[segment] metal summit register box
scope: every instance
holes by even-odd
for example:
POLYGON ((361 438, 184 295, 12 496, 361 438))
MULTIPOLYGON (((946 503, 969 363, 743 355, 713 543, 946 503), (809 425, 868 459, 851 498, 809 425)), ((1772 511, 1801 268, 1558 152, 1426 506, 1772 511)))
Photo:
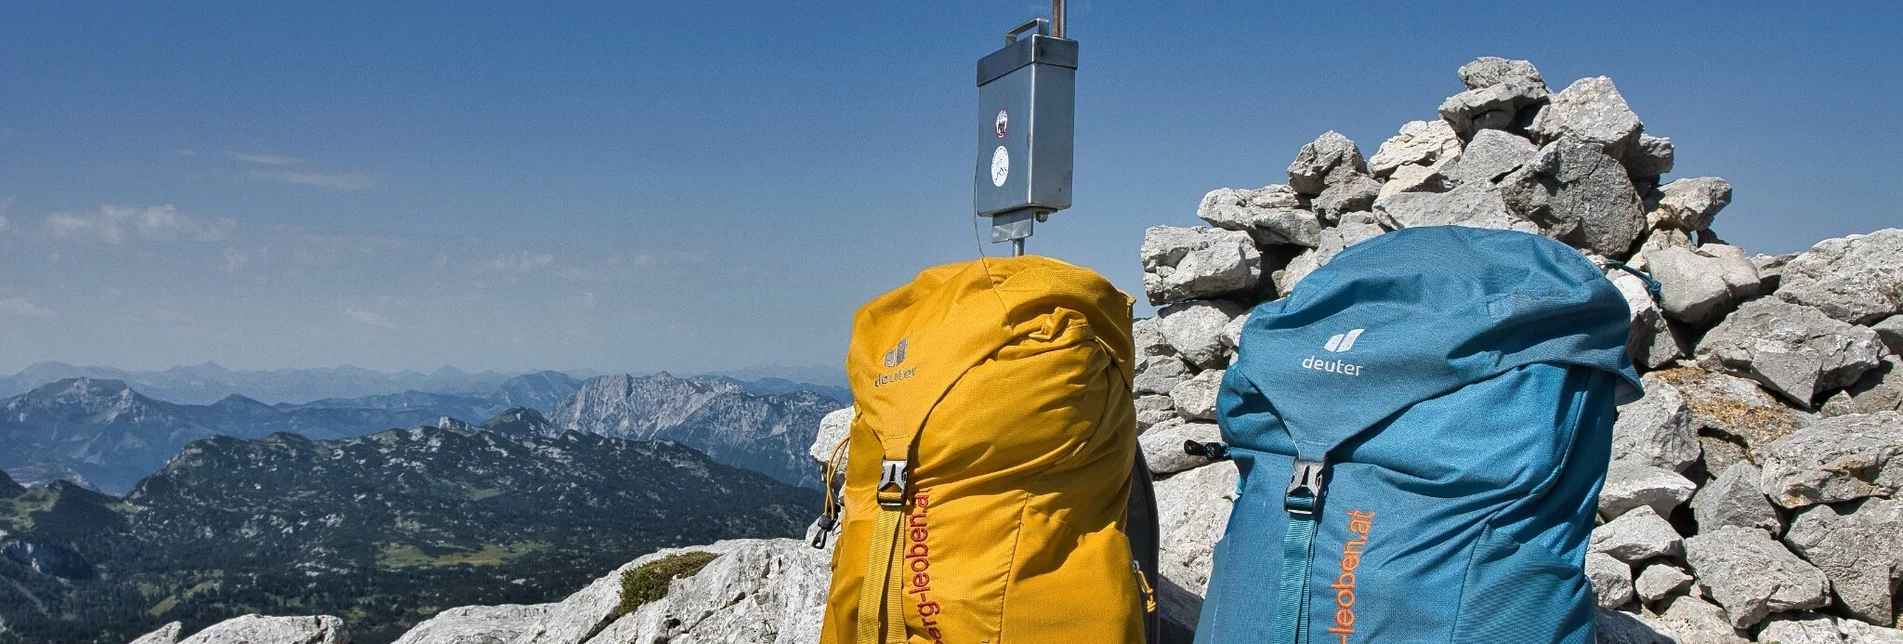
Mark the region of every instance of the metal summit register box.
POLYGON ((992 218, 992 242, 1017 241, 1031 235, 1033 222, 1070 206, 1072 189, 1075 77, 1078 59, 1078 42, 1049 35, 1049 21, 1037 18, 1007 33, 1005 46, 977 62, 977 82, 979 90, 979 151, 975 169, 974 208, 977 215, 992 218))

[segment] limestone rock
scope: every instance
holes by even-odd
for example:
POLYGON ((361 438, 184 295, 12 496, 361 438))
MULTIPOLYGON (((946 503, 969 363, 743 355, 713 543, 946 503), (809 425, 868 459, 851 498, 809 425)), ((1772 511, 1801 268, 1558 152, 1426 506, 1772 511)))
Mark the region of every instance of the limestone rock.
POLYGON ((1326 222, 1337 222, 1344 213, 1370 210, 1383 185, 1369 176, 1356 175, 1331 185, 1313 200, 1315 209, 1326 222))
POLYGON ((652 601, 613 621, 597 635, 585 641, 589 644, 649 644, 660 641, 675 644, 722 644, 730 642, 755 642, 765 644, 808 644, 819 640, 831 571, 831 556, 796 539, 723 541, 705 549, 721 554, 696 574, 671 581, 666 597, 652 601))
POLYGON ((1322 226, 1317 214, 1307 207, 1257 206, 1256 202, 1287 203, 1279 194, 1264 200, 1252 192, 1223 188, 1206 194, 1198 209, 1198 217, 1218 228, 1246 233, 1259 245, 1268 246, 1285 244, 1314 247, 1322 226))
POLYGON ((1376 197, 1377 201, 1396 194, 1411 192, 1444 192, 1455 186, 1456 182, 1441 172, 1441 168, 1417 165, 1406 165, 1396 169, 1383 185, 1376 197))
POLYGON ((1732 200, 1732 186, 1723 179, 1715 177, 1698 177, 1675 180, 1658 188, 1658 198, 1656 203, 1649 203, 1648 222, 1655 227, 1666 227, 1690 231, 1703 231, 1709 228, 1715 215, 1732 200))
POLYGON ((1261 276, 1261 255, 1248 233, 1218 229, 1157 226, 1147 230, 1142 251, 1145 291, 1152 305, 1246 293, 1254 288, 1261 276))
POLYGON ((1837 625, 1837 620, 1831 617, 1809 613, 1798 613, 1777 616, 1767 621, 1758 634, 1759 641, 1780 644, 1838 644, 1844 641, 1837 625))
POLYGON ((1237 472, 1233 461, 1224 461, 1179 473, 1157 482, 1156 489, 1162 538, 1160 559, 1162 577, 1200 596, 1205 593, 1209 579, 1214 546, 1225 530, 1233 500, 1231 496, 1237 482, 1237 472))
POLYGON ((1848 644, 1903 644, 1903 630, 1875 626, 1854 620, 1838 620, 1838 627, 1845 637, 1848 644))
POLYGON ((1762 531, 1728 525, 1715 531, 1706 531, 1685 541, 1686 559, 1703 587, 1725 611, 1732 627, 1750 628, 1772 613, 1821 607, 1828 603, 1829 582, 1821 570, 1799 558, 1762 531))
POLYGON ((1626 258, 1634 243, 1646 232, 1646 221, 1638 193, 1621 166, 1596 143, 1568 136, 1547 144, 1531 159, 1498 182, 1505 202, 1515 214, 1538 224, 1544 234, 1579 248, 1612 258, 1626 258))
POLYGON ((1636 178, 1654 178, 1672 171, 1674 164, 1674 147, 1669 137, 1657 137, 1641 133, 1635 145, 1629 147, 1622 159, 1629 176, 1636 178))
POLYGON ((1140 395, 1135 398, 1134 403, 1137 425, 1140 432, 1146 431, 1154 426, 1169 420, 1178 418, 1175 412, 1172 400, 1166 395, 1140 395))
POLYGON ((1189 365, 1174 356, 1151 356, 1139 360, 1136 366, 1136 374, 1132 389, 1137 395, 1150 394, 1169 394, 1172 389, 1191 376, 1189 365))
POLYGON ((1825 418, 1774 442, 1759 451, 1763 469, 1760 485, 1770 499, 1783 507, 1796 508, 1811 504, 1849 501, 1868 496, 1891 496, 1903 487, 1903 412, 1881 412, 1825 418))
POLYGON ((1368 166, 1374 177, 1386 180, 1399 169, 1407 165, 1430 166, 1440 161, 1458 156, 1463 152, 1460 140, 1452 127, 1443 120, 1429 121, 1411 121, 1401 127, 1399 134, 1388 139, 1368 161, 1368 166))
POLYGON ((1774 536, 1781 534, 1783 527, 1779 515, 1760 489, 1761 471, 1748 462, 1730 464, 1712 483, 1697 491, 1690 504, 1700 532, 1712 531, 1725 526, 1734 526, 1761 529, 1774 536))
POLYGON ((1515 215, 1509 211, 1500 194, 1480 185, 1468 184, 1443 193, 1423 192, 1405 192, 1378 198, 1374 204, 1374 211, 1380 224, 1389 229, 1397 229, 1441 225, 1457 225, 1481 228, 1508 229, 1526 232, 1539 232, 1539 228, 1531 222, 1515 215))
MULTIPOLYGON (((723 553, 745 542, 726 541, 707 546, 660 550, 638 558, 593 581, 579 591, 549 606, 540 619, 534 620, 510 644, 582 644, 603 630, 614 619, 622 598, 621 590, 625 574, 641 566, 666 557, 691 552, 723 553)), ((822 552, 796 541, 799 545, 816 553, 822 552)))
POLYGON ((1632 583, 1631 570, 1627 564, 1605 554, 1595 552, 1587 554, 1585 562, 1585 572, 1599 606, 1605 608, 1617 608, 1631 602, 1635 596, 1632 583))
POLYGON ((1762 298, 1745 303, 1705 335, 1697 349, 1698 358, 1709 369, 1721 369, 1756 380, 1802 407, 1809 408, 1818 394, 1852 385, 1865 372, 1877 366, 1885 350, 1873 331, 1829 318, 1816 308, 1788 303, 1775 298, 1762 298))
POLYGON ((1738 463, 1750 464, 1754 463, 1743 440, 1716 430, 1701 429, 1699 435, 1703 456, 1702 456, 1706 477, 1714 480, 1723 472, 1738 463))
POLYGON ((1667 381, 1649 374, 1642 378, 1644 396, 1619 407, 1613 431, 1612 460, 1626 460, 1682 472, 1699 458, 1701 450, 1690 408, 1684 396, 1667 381))
POLYGON ((134 640, 128 644, 177 644, 182 627, 182 622, 173 622, 134 640))
POLYGON ((529 626, 544 617, 553 604, 531 605, 472 606, 447 609, 413 627, 397 640, 394 644, 509 644, 529 626))
POLYGON ((1776 295, 1784 300, 1815 307, 1833 318, 1857 324, 1870 324, 1903 311, 1903 229, 1890 228, 1863 235, 1855 235, 1823 241, 1786 263, 1776 295))
POLYGON ((1845 609, 1859 619, 1887 626, 1893 624, 1892 602, 1899 583, 1903 581, 1903 499, 1877 499, 1873 498, 1834 506, 1816 505, 1801 511, 1794 519, 1785 540, 1794 551, 1823 570, 1845 609))
MULTIPOLYGON (((1808 417, 1794 412, 1765 392, 1757 382, 1692 366, 1657 371, 1651 374, 1675 386, 1687 400, 1695 421, 1700 427, 1733 439, 1751 449, 1761 448, 1809 423, 1808 417)), ((1721 465, 1708 468, 1715 473, 1724 470, 1721 465)), ((1705 449, 1709 466, 1713 450, 1705 449)))
POLYGON ((342 620, 332 616, 269 617, 251 614, 227 620, 211 626, 184 640, 179 644, 350 644, 351 638, 342 620))
POLYGON ((1504 61, 1490 57, 1476 60, 1463 67, 1462 80, 1469 90, 1445 99, 1437 111, 1440 115, 1462 138, 1470 138, 1479 130, 1512 128, 1522 122, 1521 114, 1547 101, 1549 91, 1542 78, 1528 61, 1504 61))
POLYGON ((1208 369, 1178 383, 1169 393, 1178 415, 1186 419, 1214 421, 1216 400, 1226 370, 1220 369, 1208 369))
POLYGON ((1670 523, 1647 506, 1640 506, 1594 529, 1591 536, 1589 551, 1608 555, 1627 564, 1637 564, 1653 558, 1680 556, 1683 550, 1681 537, 1670 523))
POLYGON ((1544 96, 1545 82, 1541 74, 1529 60, 1511 60, 1498 57, 1480 57, 1463 65, 1457 72, 1463 84, 1470 89, 1478 89, 1505 84, 1512 84, 1531 88, 1536 87, 1535 93, 1544 96))
POLYGON ((1530 131, 1543 141, 1553 141, 1566 136, 1596 145, 1615 159, 1622 156, 1627 147, 1636 142, 1643 125, 1609 78, 1601 76, 1581 79, 1551 97, 1550 102, 1530 125, 1530 131))
POLYGON ((1870 326, 1878 334, 1880 339, 1887 345, 1892 353, 1899 356, 1903 356, 1903 315, 1895 315, 1870 326))
POLYGON ((1137 320, 1133 322, 1133 343, 1139 357, 1155 356, 1175 355, 1175 350, 1160 330, 1160 320, 1154 317, 1137 320))
POLYGON ((1608 278, 1627 300, 1630 317, 1630 327, 1627 351, 1634 363, 1646 369, 1656 369, 1685 356, 1683 344, 1667 319, 1664 310, 1656 301, 1643 280, 1623 270, 1614 269, 1607 271, 1608 278))
POLYGON ((809 456, 824 466, 832 456, 836 447, 849 438, 851 424, 856 414, 855 408, 848 407, 828 413, 820 420, 818 432, 814 442, 809 449, 809 456))
POLYGON ((1500 130, 1481 130, 1475 134, 1458 159, 1449 164, 1444 173, 1459 183, 1491 183, 1518 168, 1538 153, 1540 147, 1519 136, 1500 130))
POLYGON ((1678 644, 1678 640, 1667 635, 1660 633, 1633 615, 1601 607, 1595 607, 1594 620, 1596 636, 1595 644, 1678 644))
POLYGON ((1184 442, 1191 440, 1207 443, 1221 441, 1220 427, 1212 422, 1198 422, 1173 419, 1155 425, 1140 436, 1139 442, 1150 470, 1156 474, 1172 474, 1208 465, 1210 460, 1189 454, 1184 451, 1184 442))
POLYGON ((1285 184, 1273 184, 1250 192, 1247 204, 1258 208, 1275 209, 1307 209, 1311 207, 1308 199, 1296 192, 1289 186, 1285 184))
POLYGON ((1330 186, 1358 175, 1368 176, 1368 167, 1360 151, 1353 141, 1335 131, 1330 130, 1304 146, 1288 168, 1289 185, 1295 192, 1305 195, 1319 195, 1330 186))
POLYGON ((1659 516, 1669 516, 1675 508, 1689 499, 1695 490, 1695 485, 1684 477, 1670 470, 1634 462, 1616 461, 1609 466, 1606 481, 1599 498, 1598 509, 1600 516, 1610 521, 1639 506, 1648 506, 1659 516))
POLYGON ((1232 351, 1239 350, 1243 329, 1249 316, 1245 313, 1234 318, 1224 326, 1221 335, 1223 343, 1232 351))
POLYGON ((1325 263, 1317 249, 1311 249, 1302 253, 1293 259, 1281 270, 1276 272, 1273 277, 1279 297, 1287 297, 1301 280, 1325 263))
POLYGON ((1172 304, 1158 309, 1159 329, 1179 356, 1198 368, 1214 368, 1226 366, 1228 348, 1222 339, 1222 331, 1231 320, 1245 312, 1240 306, 1230 302, 1218 300, 1197 300, 1172 304))
POLYGON ((1655 248, 1643 251, 1646 269, 1661 285, 1662 306, 1667 315, 1674 319, 1699 327, 1707 326, 1732 310, 1740 301, 1760 294, 1761 283, 1754 266, 1740 249, 1725 245, 1710 244, 1695 249, 1678 247, 1655 248))
POLYGON ((1740 635, 1732 626, 1723 609, 1696 596, 1682 595, 1668 599, 1661 612, 1647 621, 1663 632, 1674 636, 1681 644, 1748 644, 1750 640, 1740 635))
POLYGON ((1867 372, 1847 389, 1831 397, 1822 407, 1821 411, 1826 416, 1834 416, 1885 411, 1903 411, 1903 359, 1893 355, 1886 357, 1880 366, 1867 372))
POLYGON ((1643 603, 1653 604, 1684 591, 1692 586, 1695 580, 1690 574, 1671 564, 1663 563, 1656 563, 1646 567, 1634 581, 1635 592, 1643 603))
POLYGON ((1303 277, 1325 264, 1342 251, 1351 246, 1384 233, 1386 229, 1376 222, 1374 213, 1366 212, 1354 212, 1343 215, 1338 225, 1323 230, 1319 245, 1313 250, 1305 252, 1295 258, 1274 277, 1279 296, 1287 296, 1303 277))

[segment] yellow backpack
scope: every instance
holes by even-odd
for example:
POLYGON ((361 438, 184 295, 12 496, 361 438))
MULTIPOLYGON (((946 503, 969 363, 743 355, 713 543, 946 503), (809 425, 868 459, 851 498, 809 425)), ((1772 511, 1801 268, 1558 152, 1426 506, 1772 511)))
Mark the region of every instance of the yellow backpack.
POLYGON ((1146 577, 1134 562, 1125 516, 1139 457, 1131 387, 1134 360, 1130 299, 1094 272, 1040 256, 980 260, 934 268, 858 310, 846 366, 857 409, 845 451, 842 517, 821 644, 1141 644, 1154 624, 1155 603, 1146 577))

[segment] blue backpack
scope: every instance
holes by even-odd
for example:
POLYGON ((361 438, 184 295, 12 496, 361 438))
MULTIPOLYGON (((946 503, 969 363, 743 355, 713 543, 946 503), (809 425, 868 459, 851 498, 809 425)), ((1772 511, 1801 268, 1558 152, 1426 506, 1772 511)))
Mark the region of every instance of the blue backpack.
POLYGON ((1288 298, 1259 305, 1243 326, 1239 356, 1224 378, 1217 406, 1224 443, 1200 447, 1233 458, 1241 474, 1231 518, 1218 546, 1196 637, 1198 644, 1593 642, 1593 599, 1582 562, 1608 464, 1616 402, 1635 395, 1639 382, 1627 356, 1628 312, 1626 302, 1597 266, 1571 247, 1534 234, 1460 227, 1429 227, 1393 231, 1350 248, 1305 278, 1288 298))

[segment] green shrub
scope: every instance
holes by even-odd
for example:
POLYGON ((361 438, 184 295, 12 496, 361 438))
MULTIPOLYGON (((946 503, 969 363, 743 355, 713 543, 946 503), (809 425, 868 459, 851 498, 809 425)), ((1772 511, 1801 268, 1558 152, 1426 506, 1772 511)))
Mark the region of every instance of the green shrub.
POLYGON ((666 596, 671 580, 696 574, 717 557, 716 553, 702 552, 690 552, 670 556, 642 565, 623 574, 621 601, 615 612, 616 617, 628 614, 648 603, 666 596))

